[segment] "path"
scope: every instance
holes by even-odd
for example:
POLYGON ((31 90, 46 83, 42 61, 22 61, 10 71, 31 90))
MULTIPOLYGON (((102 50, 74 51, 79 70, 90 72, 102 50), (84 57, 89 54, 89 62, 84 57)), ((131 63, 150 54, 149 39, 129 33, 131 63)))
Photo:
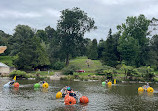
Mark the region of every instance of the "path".
POLYGON ((55 72, 55 74, 51 76, 50 75, 50 80, 60 80, 61 77, 64 77, 64 74, 63 76, 61 72, 55 72))

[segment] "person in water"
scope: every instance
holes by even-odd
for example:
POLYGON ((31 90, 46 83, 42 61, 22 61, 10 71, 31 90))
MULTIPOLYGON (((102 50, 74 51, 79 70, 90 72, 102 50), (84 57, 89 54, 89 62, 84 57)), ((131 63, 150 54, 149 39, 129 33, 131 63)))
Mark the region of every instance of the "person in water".
POLYGON ((70 97, 71 96, 75 97, 76 95, 74 91, 69 87, 67 87, 67 95, 68 93, 70 97))
POLYGON ((148 81, 147 83, 146 88, 150 87, 148 81))
POLYGON ((150 87, 148 81, 146 86, 145 84, 143 87, 143 89, 148 90, 146 89, 150 87))
POLYGON ((12 86, 15 82, 15 80, 11 80, 13 81, 10 81, 9 85, 12 86))
POLYGON ((110 82, 109 81, 109 79, 105 80, 106 83, 110 82))

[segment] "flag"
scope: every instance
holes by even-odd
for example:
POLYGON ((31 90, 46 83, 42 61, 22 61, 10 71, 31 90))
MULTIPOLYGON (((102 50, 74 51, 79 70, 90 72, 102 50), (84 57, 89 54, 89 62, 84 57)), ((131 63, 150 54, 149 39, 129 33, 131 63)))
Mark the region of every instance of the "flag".
POLYGON ((16 81, 16 76, 12 79, 15 81, 16 81))

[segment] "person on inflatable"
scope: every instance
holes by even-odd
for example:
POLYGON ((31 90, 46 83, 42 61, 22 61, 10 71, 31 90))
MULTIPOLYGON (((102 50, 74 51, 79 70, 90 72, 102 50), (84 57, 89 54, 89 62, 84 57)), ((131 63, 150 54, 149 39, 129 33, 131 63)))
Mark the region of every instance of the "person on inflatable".
POLYGON ((68 87, 70 86, 66 86, 59 91, 62 92, 62 97, 66 97, 65 96, 67 93, 67 87, 68 87))
POLYGON ((69 96, 76 97, 76 95, 74 91, 69 87, 67 87, 67 94, 69 94, 69 96))
POLYGON ((108 83, 109 81, 109 79, 105 80, 105 83, 108 83))
POLYGON ((12 86, 15 82, 15 80, 13 80, 9 82, 9 85, 12 86))
POLYGON ((43 82, 43 84, 47 82, 43 81, 42 84, 43 82))
POLYGON ((149 88, 150 87, 148 81, 146 87, 147 88, 149 88))
POLYGON ((146 89, 150 87, 148 82, 147 81, 147 85, 142 86, 144 90, 148 90, 146 89))

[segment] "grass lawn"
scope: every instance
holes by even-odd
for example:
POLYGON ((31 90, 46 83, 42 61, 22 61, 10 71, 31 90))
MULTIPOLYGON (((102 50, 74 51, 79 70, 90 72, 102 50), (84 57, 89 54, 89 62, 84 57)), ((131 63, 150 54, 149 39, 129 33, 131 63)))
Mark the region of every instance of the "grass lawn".
POLYGON ((86 71, 87 72, 91 72, 92 73, 96 71, 94 70, 101 68, 102 67, 102 63, 98 60, 93 60, 89 59, 86 57, 78 57, 74 59, 72 59, 70 60, 70 64, 68 65, 75 65, 79 67, 81 68, 79 69, 86 71), (88 65, 89 63, 89 67, 88 65))

